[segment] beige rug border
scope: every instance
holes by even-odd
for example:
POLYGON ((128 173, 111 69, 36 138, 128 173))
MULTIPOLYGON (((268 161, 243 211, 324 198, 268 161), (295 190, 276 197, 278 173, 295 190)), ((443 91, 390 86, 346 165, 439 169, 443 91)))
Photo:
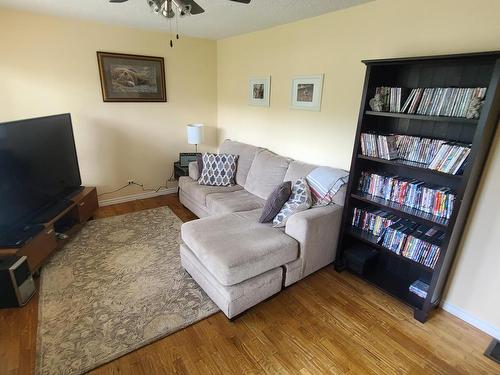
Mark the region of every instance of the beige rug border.
MULTIPOLYGON (((220 310, 214 311, 214 313, 196 320, 190 323, 183 325, 176 330, 159 335, 144 342, 122 351, 115 354, 110 358, 104 359, 91 366, 87 366, 81 370, 80 374, 87 373, 102 366, 120 358, 132 352, 149 345, 164 338, 180 331, 188 327, 212 316, 220 312, 220 310)), ((42 288, 43 278, 40 276, 39 290, 38 313, 37 330, 36 351, 35 374, 39 374, 40 369, 42 368, 42 357, 38 348, 42 348, 41 336, 38 329, 42 316, 42 310, 40 307, 43 301, 43 295, 40 293, 42 288)), ((171 212, 175 216, 177 220, 183 223, 181 219, 167 206, 166 206, 143 210, 102 218, 96 220, 103 220, 105 221, 113 218, 135 214, 142 211, 165 210, 165 209, 171 212)))

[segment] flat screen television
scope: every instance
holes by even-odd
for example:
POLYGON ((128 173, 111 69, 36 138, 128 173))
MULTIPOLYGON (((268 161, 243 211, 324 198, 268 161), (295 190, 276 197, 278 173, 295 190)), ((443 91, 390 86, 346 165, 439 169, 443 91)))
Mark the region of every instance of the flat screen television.
POLYGON ((80 189, 81 179, 76 151, 70 114, 58 115, 17 121, 0 124, 0 239, 4 234, 17 228, 36 223, 36 218, 43 214, 44 210, 48 210, 66 200, 72 194, 80 189))

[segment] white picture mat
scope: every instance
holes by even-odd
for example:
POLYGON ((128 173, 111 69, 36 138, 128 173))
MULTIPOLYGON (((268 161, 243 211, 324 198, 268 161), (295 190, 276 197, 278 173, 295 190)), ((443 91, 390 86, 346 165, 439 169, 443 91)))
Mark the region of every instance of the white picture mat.
POLYGON ((322 92, 324 75, 320 74, 321 75, 299 76, 293 77, 292 82, 291 108, 296 109, 302 109, 314 111, 320 111, 321 107, 322 92), (311 102, 299 101, 297 100, 298 88, 300 84, 312 84, 314 85, 312 101, 311 102))
POLYGON ((261 77, 253 77, 249 79, 248 84, 248 101, 250 105, 263 106, 270 106, 270 90, 271 76, 263 76, 261 77), (253 94, 254 84, 264 84, 264 95, 263 99, 254 99, 253 94))

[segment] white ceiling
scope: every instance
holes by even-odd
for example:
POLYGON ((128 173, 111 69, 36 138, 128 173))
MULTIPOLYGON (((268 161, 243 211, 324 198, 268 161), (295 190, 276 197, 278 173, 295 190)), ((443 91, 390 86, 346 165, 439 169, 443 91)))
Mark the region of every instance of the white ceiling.
MULTIPOLYGON (((273 26, 311 17, 365 3, 373 0, 253 0, 247 5, 225 0, 196 0, 198 4, 205 9, 205 13, 183 18, 179 22, 181 34, 192 36, 213 39, 218 39, 267 28, 273 26)), ((126 3, 118 4, 112 4, 105 0, 0 0, 0 6, 56 15, 97 21, 140 28, 168 31, 170 26, 168 20, 151 12, 145 0, 130 0, 126 3)))

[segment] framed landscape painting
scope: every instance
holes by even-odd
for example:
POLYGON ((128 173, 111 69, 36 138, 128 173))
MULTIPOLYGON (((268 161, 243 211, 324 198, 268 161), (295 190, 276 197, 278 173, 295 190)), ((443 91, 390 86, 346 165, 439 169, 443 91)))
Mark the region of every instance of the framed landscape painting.
POLYGON ((322 90, 323 82, 323 74, 319 75, 303 76, 294 77, 292 81, 292 89, 291 108, 315 111, 320 111, 321 107, 322 90))
POLYGON ((101 52, 97 52, 103 99, 106 102, 167 102, 166 90, 164 60, 162 57, 158 57, 101 52))
POLYGON ((264 77, 258 77, 250 78, 248 84, 248 99, 250 105, 263 106, 270 106, 270 76, 266 76, 264 77))

